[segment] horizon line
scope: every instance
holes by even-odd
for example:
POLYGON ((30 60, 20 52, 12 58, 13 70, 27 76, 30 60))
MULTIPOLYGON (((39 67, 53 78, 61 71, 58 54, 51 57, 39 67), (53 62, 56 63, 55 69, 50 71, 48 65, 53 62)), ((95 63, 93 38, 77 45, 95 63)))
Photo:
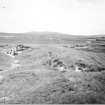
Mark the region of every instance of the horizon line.
POLYGON ((60 32, 48 31, 28 31, 26 32, 0 32, 0 34, 21 34, 34 33, 52 33, 64 35, 79 36, 101 36, 99 35, 104 36, 105 34, 72 34, 60 32))

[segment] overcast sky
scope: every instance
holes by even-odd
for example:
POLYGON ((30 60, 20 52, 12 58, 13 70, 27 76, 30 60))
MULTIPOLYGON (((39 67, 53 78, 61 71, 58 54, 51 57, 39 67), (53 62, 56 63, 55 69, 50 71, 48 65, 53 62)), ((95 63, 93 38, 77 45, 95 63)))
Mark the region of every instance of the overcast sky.
POLYGON ((102 34, 105 34, 105 0, 0 0, 0 32, 22 32, 41 31, 47 31, 60 32, 69 34, 80 35, 102 34))

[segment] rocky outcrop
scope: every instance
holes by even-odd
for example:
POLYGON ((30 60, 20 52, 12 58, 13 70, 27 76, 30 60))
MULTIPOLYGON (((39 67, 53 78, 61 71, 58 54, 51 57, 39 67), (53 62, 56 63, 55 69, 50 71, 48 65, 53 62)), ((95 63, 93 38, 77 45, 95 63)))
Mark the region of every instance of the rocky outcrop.
POLYGON ((94 64, 90 64, 90 65, 83 61, 79 60, 79 61, 75 63, 75 71, 88 72, 100 72, 105 70, 105 67, 100 67, 94 64))
POLYGON ((15 48, 13 48, 9 50, 5 53, 8 55, 12 57, 14 57, 19 54, 17 53, 15 48))
POLYGON ((55 56, 51 56, 51 52, 50 55, 50 56, 44 64, 45 65, 54 70, 60 71, 63 72, 67 71, 67 66, 63 61, 63 59, 62 61, 59 57, 58 59, 57 56, 53 57, 55 56))
POLYGON ((64 72, 68 69, 67 68, 63 61, 62 61, 59 59, 54 59, 52 62, 52 67, 56 70, 60 70, 58 71, 64 72))
POLYGON ((3 52, 12 57, 14 57, 20 53, 23 53, 21 52, 30 48, 29 46, 25 46, 21 44, 17 45, 17 46, 12 48, 7 51, 7 50, 3 52))
POLYGON ((26 50, 30 48, 29 46, 25 46, 21 44, 20 44, 16 46, 16 51, 22 51, 26 50))

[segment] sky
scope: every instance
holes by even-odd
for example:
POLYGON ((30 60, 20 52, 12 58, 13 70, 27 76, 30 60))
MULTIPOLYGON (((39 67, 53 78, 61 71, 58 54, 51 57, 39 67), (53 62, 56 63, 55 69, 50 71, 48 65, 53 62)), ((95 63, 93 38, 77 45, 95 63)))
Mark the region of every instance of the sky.
POLYGON ((16 33, 25 32, 37 32, 35 31, 41 32, 46 31, 57 32, 75 35, 88 35, 105 34, 105 0, 0 0, 0 32, 16 33))

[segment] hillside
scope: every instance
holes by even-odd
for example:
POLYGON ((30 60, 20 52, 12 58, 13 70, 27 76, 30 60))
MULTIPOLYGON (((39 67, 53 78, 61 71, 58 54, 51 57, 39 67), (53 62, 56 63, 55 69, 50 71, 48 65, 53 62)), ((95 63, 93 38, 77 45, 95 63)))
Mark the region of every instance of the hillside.
POLYGON ((0 103, 13 104, 105 104, 105 39, 104 35, 96 36, 79 36, 67 35, 59 33, 44 32, 40 33, 36 32, 37 33, 31 32, 33 33, 22 33, 18 34, 12 33, 6 34, 8 33, 0 33, 0 60, 1 58, 0 65, 0 103))

